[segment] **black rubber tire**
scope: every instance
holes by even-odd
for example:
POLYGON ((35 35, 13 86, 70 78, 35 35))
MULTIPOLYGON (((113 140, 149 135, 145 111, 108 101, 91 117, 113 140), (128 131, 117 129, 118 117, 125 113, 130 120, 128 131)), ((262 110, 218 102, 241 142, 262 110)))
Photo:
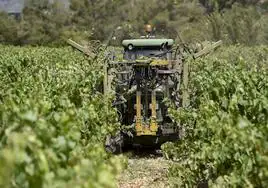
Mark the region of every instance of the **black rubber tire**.
POLYGON ((118 133, 114 136, 112 136, 110 135, 106 137, 105 148, 108 153, 118 154, 122 153, 122 149, 124 144, 124 139, 122 134, 120 133, 118 133))

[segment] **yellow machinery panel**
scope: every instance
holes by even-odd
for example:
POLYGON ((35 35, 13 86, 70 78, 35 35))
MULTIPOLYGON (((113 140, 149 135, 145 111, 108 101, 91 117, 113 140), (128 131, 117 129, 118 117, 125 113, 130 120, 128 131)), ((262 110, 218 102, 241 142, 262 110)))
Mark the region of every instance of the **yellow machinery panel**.
POLYGON ((151 124, 147 125, 142 121, 142 115, 141 110, 142 112, 141 105, 141 91, 137 91, 136 98, 136 127, 135 125, 137 136, 155 136, 157 132, 158 129, 156 111, 156 95, 155 91, 153 91, 151 96, 152 102, 151 107, 152 115, 151 113, 150 123, 151 124))

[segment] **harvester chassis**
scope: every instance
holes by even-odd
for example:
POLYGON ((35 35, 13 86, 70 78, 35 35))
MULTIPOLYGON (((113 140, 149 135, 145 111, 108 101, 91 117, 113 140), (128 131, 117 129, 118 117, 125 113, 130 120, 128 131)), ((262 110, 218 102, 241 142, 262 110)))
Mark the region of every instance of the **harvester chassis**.
MULTIPOLYGON (((200 50, 192 49, 185 44, 173 47, 173 39, 159 39, 155 40, 151 39, 136 39, 134 40, 127 40, 123 41, 124 51, 124 61, 116 61, 116 57, 109 53, 103 65, 104 72, 103 89, 104 95, 114 95, 113 107, 117 110, 119 119, 122 126, 120 131, 115 135, 108 135, 105 144, 107 151, 114 153, 120 153, 124 147, 132 146, 159 147, 163 142, 177 140, 181 138, 183 134, 181 127, 170 118, 168 111, 169 104, 178 107, 187 107, 189 104, 188 83, 189 71, 189 58, 195 59, 205 55, 221 45, 221 41, 213 43, 206 43, 200 50), (134 42, 140 47, 133 46, 134 42), (137 56, 141 54, 141 58, 137 56), (131 43, 131 48, 128 47, 131 43)), ((93 52, 81 45, 69 39, 68 43, 91 58, 96 56, 93 52)))

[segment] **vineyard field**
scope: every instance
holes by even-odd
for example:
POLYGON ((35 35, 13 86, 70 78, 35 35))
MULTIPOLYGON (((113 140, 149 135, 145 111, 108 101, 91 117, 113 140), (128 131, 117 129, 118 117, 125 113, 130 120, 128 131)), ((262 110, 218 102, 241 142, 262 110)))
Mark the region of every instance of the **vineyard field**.
POLYGON ((115 178, 122 168, 122 158, 118 156, 110 156, 104 151, 103 144, 105 135, 118 129, 116 113, 110 106, 109 98, 105 98, 98 90, 102 80, 101 63, 101 55, 93 62, 87 59, 82 54, 74 52, 71 48, 21 47, 0 46, 0 153, 0 187, 37 187, 116 187, 115 178))
POLYGON ((101 92, 103 76, 102 68, 104 56, 101 52, 92 60, 69 48, 29 47, 17 47, 0 45, 0 175, 0 187, 25 188, 69 187, 88 188, 115 187, 122 185, 142 185, 155 184, 173 187, 194 187, 199 184, 206 184, 210 187, 268 187, 268 46, 247 47, 238 45, 221 47, 206 57, 196 60, 189 60, 189 84, 190 104, 185 108, 170 108, 169 113, 173 120, 179 124, 184 132, 184 138, 175 142, 162 145, 163 156, 167 159, 159 158, 145 158, 139 157, 130 159, 129 166, 126 170, 127 156, 106 154, 103 146, 106 135, 117 131, 120 127, 116 111, 112 106, 112 96, 104 96, 101 92))
POLYGON ((211 187, 268 187, 268 118, 268 48, 265 46, 249 47, 237 46, 230 47, 222 47, 216 52, 202 59, 190 63, 191 70, 190 77, 189 90, 191 94, 191 99, 190 104, 187 108, 171 110, 171 114, 176 121, 183 125, 186 137, 174 145, 170 143, 163 146, 165 152, 167 157, 177 162, 170 168, 169 175, 171 183, 179 187, 193 187, 199 184, 207 184, 211 187))

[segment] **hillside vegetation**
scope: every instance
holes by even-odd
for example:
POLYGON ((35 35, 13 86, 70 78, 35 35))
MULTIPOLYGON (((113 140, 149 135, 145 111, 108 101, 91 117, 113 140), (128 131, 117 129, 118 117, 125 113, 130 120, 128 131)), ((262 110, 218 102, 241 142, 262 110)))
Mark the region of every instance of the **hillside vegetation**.
POLYGON ((178 42, 182 40, 186 42, 194 42, 206 40, 217 40, 222 39, 225 43, 230 44, 240 43, 249 45, 262 44, 267 44, 268 38, 268 7, 268 2, 263 0, 160 0, 89 0, 71 0, 69 9, 58 0, 53 1, 43 0, 36 1, 32 0, 25 0, 25 6, 21 18, 16 19, 4 13, 0 13, 0 42, 8 44, 23 45, 27 44, 36 45, 65 45, 64 39, 68 38, 72 38, 78 41, 83 40, 99 40, 106 43, 111 38, 115 39, 109 42, 113 45, 119 45, 122 39, 135 37, 139 37, 144 34, 144 25, 149 23, 155 27, 154 34, 161 37, 165 37, 176 38, 178 42), (111 37, 113 33, 115 37, 111 37))

